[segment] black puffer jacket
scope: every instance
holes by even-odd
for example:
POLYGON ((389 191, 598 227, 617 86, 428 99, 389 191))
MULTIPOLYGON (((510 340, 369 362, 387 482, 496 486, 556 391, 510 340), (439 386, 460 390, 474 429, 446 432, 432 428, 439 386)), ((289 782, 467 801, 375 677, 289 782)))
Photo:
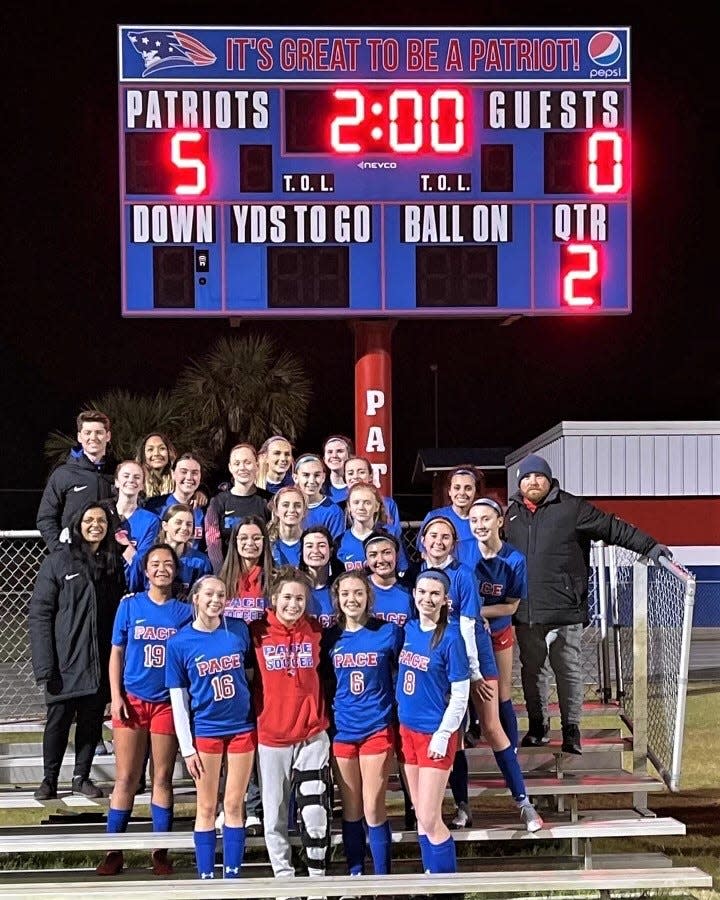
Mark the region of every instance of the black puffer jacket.
POLYGON ((561 490, 554 478, 549 492, 533 514, 525 505, 519 491, 512 495, 505 519, 505 532, 508 542, 526 555, 528 572, 528 601, 520 604, 514 619, 520 623, 558 626, 588 622, 588 591, 590 546, 593 540, 599 540, 645 554, 657 543, 655 539, 614 515, 602 511, 585 499, 561 490))
POLYGON ((45 683, 46 704, 101 692, 109 700, 108 666, 114 617, 125 587, 121 569, 117 576, 93 576, 87 563, 69 546, 62 546, 43 560, 30 602, 28 619, 33 669, 36 681, 45 683))
POLYGON ((110 461, 96 464, 90 461, 80 448, 70 452, 66 461, 52 472, 45 487, 39 506, 36 521, 37 526, 50 551, 55 550, 60 544, 60 535, 62 530, 69 527, 80 508, 90 501, 97 501, 111 498, 113 494, 113 480, 110 461))

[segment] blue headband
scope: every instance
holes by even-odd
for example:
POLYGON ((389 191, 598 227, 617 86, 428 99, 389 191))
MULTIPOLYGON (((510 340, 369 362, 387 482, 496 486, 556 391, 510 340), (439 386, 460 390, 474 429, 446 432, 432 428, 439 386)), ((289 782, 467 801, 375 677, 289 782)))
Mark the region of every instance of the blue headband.
POLYGON ((437 581, 443 584, 446 594, 450 593, 451 582, 449 577, 443 570, 435 568, 429 568, 421 571, 418 575, 416 582, 423 578, 429 578, 437 581))

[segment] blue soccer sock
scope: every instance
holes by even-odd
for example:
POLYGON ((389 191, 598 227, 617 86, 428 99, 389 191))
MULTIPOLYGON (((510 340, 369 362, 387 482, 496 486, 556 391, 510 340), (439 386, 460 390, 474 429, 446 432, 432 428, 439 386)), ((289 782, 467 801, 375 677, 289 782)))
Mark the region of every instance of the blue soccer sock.
POLYGON ((448 837, 445 841, 436 845, 428 840, 428 846, 431 863, 430 873, 445 873, 457 871, 456 851, 454 841, 452 837, 448 837))
POLYGON ((430 843, 427 835, 418 833, 418 842, 420 847, 421 857, 424 872, 428 872, 432 871, 430 867, 432 862, 430 852, 430 843))
POLYGON ((344 850, 350 875, 358 875, 363 874, 366 843, 364 823, 362 819, 352 821, 342 819, 342 837, 344 850))
POLYGON ((518 762, 517 755, 512 745, 502 750, 493 752, 498 766, 504 778, 506 784, 516 802, 521 803, 527 797, 524 779, 518 762))
POLYGON ((500 701, 499 708, 499 714, 500 722, 513 748, 517 750, 519 737, 517 717, 514 710, 512 700, 500 701))
POLYGON ((392 840, 390 824, 387 820, 383 824, 375 826, 368 826, 368 840, 373 861, 374 871, 375 875, 386 874, 390 874, 391 866, 391 852, 392 840))
POLYGON ((196 856, 196 868, 201 879, 214 879, 215 850, 216 846, 216 831, 213 829, 208 831, 194 831, 193 834, 196 856))
POLYGON ((455 754, 453 765, 449 778, 449 783, 456 805, 463 803, 468 804, 468 766, 467 757, 464 750, 458 750, 455 754))
POLYGON ((240 869, 244 858, 245 840, 246 832, 245 827, 233 827, 224 825, 222 833, 223 837, 223 878, 240 878, 240 869))
POLYGON ((165 808, 152 803, 150 805, 153 831, 166 832, 171 831, 173 822, 174 812, 173 807, 165 808))
POLYGON ((110 807, 108 810, 106 830, 107 833, 122 833, 126 832, 131 815, 132 810, 123 810, 110 807))

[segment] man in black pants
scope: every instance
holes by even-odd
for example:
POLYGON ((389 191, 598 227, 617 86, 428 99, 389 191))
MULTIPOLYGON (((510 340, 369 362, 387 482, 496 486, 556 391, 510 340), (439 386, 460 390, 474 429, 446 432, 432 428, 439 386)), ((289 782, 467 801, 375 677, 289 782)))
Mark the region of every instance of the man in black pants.
POLYGON ((598 508, 585 499, 561 490, 546 459, 533 453, 520 462, 517 471, 519 490, 511 497, 505 520, 506 540, 527 556, 528 582, 528 601, 520 604, 515 617, 516 635, 520 652, 522 685, 529 722, 528 732, 521 742, 522 746, 538 746, 549 742, 547 660, 555 673, 562 723, 562 751, 578 754, 582 752, 579 726, 584 692, 581 658, 582 630, 589 622, 588 605, 589 556, 592 540, 623 547, 649 557, 657 564, 661 556, 671 559, 672 555, 668 548, 630 524, 598 508))

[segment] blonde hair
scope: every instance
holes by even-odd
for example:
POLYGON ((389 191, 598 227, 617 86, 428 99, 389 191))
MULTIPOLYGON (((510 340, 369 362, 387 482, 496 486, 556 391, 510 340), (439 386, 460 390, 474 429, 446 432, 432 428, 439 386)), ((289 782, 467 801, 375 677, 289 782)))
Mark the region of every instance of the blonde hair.
POLYGON ((292 473, 293 467, 292 445, 288 438, 281 435, 274 435, 265 440, 257 453, 258 469, 256 480, 256 487, 266 490, 269 465, 268 460, 268 452, 271 445, 277 441, 281 441, 287 444, 290 449, 290 467, 288 471, 292 473))
POLYGON ((290 492, 297 494, 301 498, 303 510, 298 527, 299 528, 298 537, 300 536, 302 529, 302 522, 307 512, 307 502, 303 493, 297 485, 288 485, 279 489, 268 502, 268 507, 271 512, 271 518, 267 528, 268 536, 271 542, 279 539, 279 528, 278 505, 279 500, 286 494, 290 492))

